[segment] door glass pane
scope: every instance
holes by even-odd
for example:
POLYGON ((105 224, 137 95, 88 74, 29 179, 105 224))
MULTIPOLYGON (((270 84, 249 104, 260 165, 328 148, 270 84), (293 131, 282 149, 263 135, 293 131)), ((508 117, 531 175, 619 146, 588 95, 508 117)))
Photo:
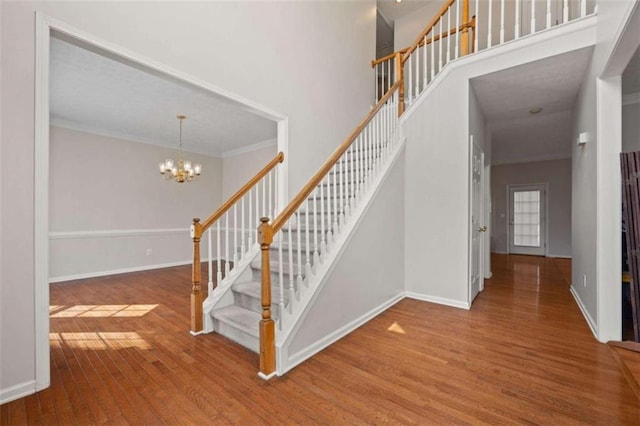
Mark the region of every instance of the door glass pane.
POLYGON ((513 219, 514 245, 519 246, 536 247, 540 247, 540 191, 537 190, 533 191, 518 191, 514 192, 514 204, 513 208, 514 214, 513 219))

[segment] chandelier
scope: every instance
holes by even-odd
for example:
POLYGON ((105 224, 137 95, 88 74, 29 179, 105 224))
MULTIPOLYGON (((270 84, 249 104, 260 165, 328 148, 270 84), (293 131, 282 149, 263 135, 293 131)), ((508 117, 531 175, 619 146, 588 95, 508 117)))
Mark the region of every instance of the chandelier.
POLYGON ((178 160, 168 159, 159 163, 159 170, 164 179, 169 180, 173 180, 179 183, 190 182, 201 174, 202 167, 199 163, 192 164, 191 161, 183 159, 182 143, 182 125, 183 121, 187 117, 184 115, 176 115, 180 122, 179 153, 178 160))

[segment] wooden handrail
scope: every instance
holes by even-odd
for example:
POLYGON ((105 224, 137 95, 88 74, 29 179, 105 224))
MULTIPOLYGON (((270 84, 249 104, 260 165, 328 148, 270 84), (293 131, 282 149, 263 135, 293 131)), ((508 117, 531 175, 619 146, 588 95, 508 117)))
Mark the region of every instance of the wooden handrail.
POLYGON ((402 53, 402 54, 406 52, 408 48, 405 48, 398 51, 385 56, 371 61, 371 64, 372 68, 381 63, 389 60, 394 58, 398 53, 402 53))
POLYGON ((273 159, 240 189, 233 195, 219 208, 201 224, 201 231, 204 232, 216 221, 221 217, 259 181, 273 169, 278 163, 282 163, 284 160, 284 152, 279 152, 273 159))
POLYGON ((405 82, 398 80, 380 100, 349 136, 334 152, 309 181, 284 209, 271 225, 274 235, 279 231, 298 208, 311 193, 340 158, 384 104, 405 82))
MULTIPOLYGON (((417 48, 419 44, 424 38, 432 29, 435 25, 443 16, 450 7, 456 0, 447 0, 438 12, 432 19, 429 23, 416 39, 413 44, 409 46, 403 56, 402 60, 403 64, 409 57, 413 51, 417 48)), ((462 22, 465 22, 464 18, 462 22)), ((458 0, 456 1, 462 1, 458 0)))
MULTIPOLYGON (((473 17, 471 21, 466 23, 461 24, 457 29, 455 28, 434 37, 426 39, 426 44, 430 44, 441 39, 443 39, 451 35, 453 35, 457 32, 461 32, 469 28, 475 29, 475 17, 473 17)), ((385 56, 381 58, 371 61, 372 65, 372 68, 381 63, 389 60, 394 58, 398 53, 403 54, 407 52, 409 48, 405 48, 385 56)), ((416 47, 422 47, 425 43, 424 36, 416 47)))

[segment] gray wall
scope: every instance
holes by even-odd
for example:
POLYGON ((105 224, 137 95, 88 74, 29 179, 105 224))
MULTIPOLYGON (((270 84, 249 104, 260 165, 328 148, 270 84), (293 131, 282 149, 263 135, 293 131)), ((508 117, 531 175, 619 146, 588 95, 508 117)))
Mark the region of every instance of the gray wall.
POLYGON ((36 362, 35 323, 35 249, 34 206, 35 38, 34 12, 38 11, 100 39, 211 85, 251 100, 287 116, 289 120, 289 190, 294 194, 369 111, 374 91, 374 77, 368 64, 375 55, 375 0, 354 2, 72 2, 40 1, 0 2, 0 32, 2 64, 2 115, 1 216, 2 223, 0 295, 0 398, 35 390, 36 362))
POLYGON ((506 253, 508 249, 508 216, 507 212, 508 202, 507 185, 542 183, 546 183, 548 188, 547 201, 547 233, 548 237, 547 246, 547 255, 551 257, 571 257, 571 159, 566 159, 494 166, 492 170, 492 232, 493 252, 506 253))
POLYGON ((207 216, 222 202, 222 159, 185 152, 186 157, 203 165, 203 175, 192 183, 180 184, 162 179, 155 163, 167 158, 178 158, 176 150, 52 126, 50 133, 49 221, 50 233, 50 279, 58 281, 139 268, 152 268, 191 260, 192 246, 188 230, 194 216, 207 216))

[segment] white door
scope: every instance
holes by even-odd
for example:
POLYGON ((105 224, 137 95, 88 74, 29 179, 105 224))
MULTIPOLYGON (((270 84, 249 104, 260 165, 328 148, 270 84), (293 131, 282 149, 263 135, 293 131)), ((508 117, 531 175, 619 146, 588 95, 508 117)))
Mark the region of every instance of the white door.
POLYGON ((470 176, 471 198, 470 202, 471 208, 471 221, 470 232, 471 236, 470 259, 470 271, 469 302, 471 303, 477 295, 480 290, 483 279, 482 267, 483 263, 483 251, 484 241, 482 237, 487 228, 482 222, 483 201, 482 186, 482 176, 484 168, 484 154, 480 148, 473 142, 473 136, 471 136, 472 151, 470 169, 470 176))
POLYGON ((545 216, 546 200, 545 185, 541 184, 537 185, 527 185, 509 186, 509 254, 539 255, 544 257, 546 250, 546 243, 545 216))

